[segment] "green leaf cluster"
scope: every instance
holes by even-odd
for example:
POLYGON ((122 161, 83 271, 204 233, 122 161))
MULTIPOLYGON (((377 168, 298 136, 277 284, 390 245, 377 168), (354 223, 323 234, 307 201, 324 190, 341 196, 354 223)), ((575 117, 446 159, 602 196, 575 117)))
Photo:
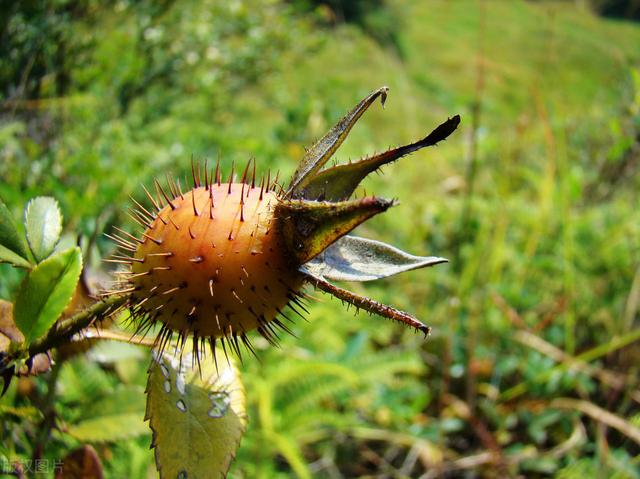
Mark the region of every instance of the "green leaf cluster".
POLYGON ((62 218, 57 201, 49 197, 39 197, 30 201, 25 209, 24 222, 24 234, 18 227, 6 205, 0 199, 0 262, 7 262, 15 267, 27 269, 27 273, 17 291, 13 313, 13 320, 24 337, 25 346, 44 336, 59 318, 71 299, 76 288, 82 269, 82 255, 78 246, 61 251, 53 251, 60 240, 62 228, 62 218))

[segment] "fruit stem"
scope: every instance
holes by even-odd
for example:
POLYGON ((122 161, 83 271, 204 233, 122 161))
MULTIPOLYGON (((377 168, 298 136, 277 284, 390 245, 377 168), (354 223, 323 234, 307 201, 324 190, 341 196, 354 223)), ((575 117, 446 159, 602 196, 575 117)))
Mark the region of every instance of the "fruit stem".
POLYGON ((322 278, 305 272, 309 282, 319 289, 330 294, 339 299, 371 313, 373 313, 385 318, 400 322, 424 334, 426 339, 430 334, 431 328, 422 323, 416 318, 408 313, 401 311, 368 298, 335 286, 322 278))

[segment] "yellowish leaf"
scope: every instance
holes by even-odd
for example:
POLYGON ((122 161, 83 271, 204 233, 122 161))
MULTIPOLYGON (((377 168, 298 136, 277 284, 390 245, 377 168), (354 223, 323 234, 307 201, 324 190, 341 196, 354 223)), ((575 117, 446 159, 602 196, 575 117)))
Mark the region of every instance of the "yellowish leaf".
POLYGON ((154 354, 149 371, 147 390, 147 416, 153 433, 152 445, 155 449, 156 464, 162 479, 205 479, 225 476, 234 457, 246 425, 245 403, 244 392, 237 370, 231 363, 220 361, 217 367, 211 358, 204 358, 199 369, 197 364, 194 368, 191 354, 184 353, 182 359, 165 354, 161 356, 154 354))

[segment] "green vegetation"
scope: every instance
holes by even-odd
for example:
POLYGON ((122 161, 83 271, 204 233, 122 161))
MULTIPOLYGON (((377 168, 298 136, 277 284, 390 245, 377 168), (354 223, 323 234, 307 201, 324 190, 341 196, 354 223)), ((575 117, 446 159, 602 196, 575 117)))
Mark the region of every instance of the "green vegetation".
MULTIPOLYGON (((391 41, 367 33, 371 24, 327 22, 326 6, 311 11, 278 0, 115 2, 57 0, 20 11, 15 1, 0 25, 0 196, 16 219, 30 198, 45 195, 58 199, 64 218, 63 242, 70 252, 80 237, 85 265, 98 272, 113 246, 101 233, 132 224, 125 214, 129 195, 144 200, 140 186, 169 173, 182 179, 190 170, 190 158, 221 158, 225 173, 254 156, 259 170, 278 170, 287 179, 307 146, 369 91, 386 84, 391 88, 385 108, 371 107, 335 157, 354 158, 423 137, 445 118, 460 113, 463 124, 444 144, 407 157, 365 182, 366 191, 401 200, 400 206, 368 223, 358 234, 390 243, 417 254, 449 257, 450 264, 348 288, 411 312, 434 329, 429 340, 378 317, 346 312, 340 302, 313 290, 308 322, 298 321, 277 350, 255 335, 258 359, 248 357, 240 366, 247 394, 248 426, 229 477, 458 477, 467 469, 476 477, 640 477, 640 395, 637 390, 640 358, 640 212, 638 208, 640 127, 640 26, 601 18, 571 2, 476 1, 384 2, 401 19, 391 41)), ((0 403, 0 465, 39 458, 56 461, 81 444, 94 445, 108 477, 155 477, 150 431, 142 422, 148 353, 116 341, 60 361, 50 374, 14 381, 0 403)), ((0 264, 0 298, 14 300, 24 272, 0 264)), ((42 259, 49 253, 46 237, 38 240, 42 259)))

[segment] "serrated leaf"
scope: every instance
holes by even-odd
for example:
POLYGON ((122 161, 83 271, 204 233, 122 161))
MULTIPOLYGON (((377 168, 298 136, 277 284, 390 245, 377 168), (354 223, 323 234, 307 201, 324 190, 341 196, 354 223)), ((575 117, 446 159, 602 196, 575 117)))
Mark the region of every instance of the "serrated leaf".
POLYGON ((38 197, 33 199, 29 202, 25 211, 25 225, 27 238, 31 251, 38 262, 49 256, 59 240, 62 229, 62 218, 56 199, 49 197, 38 197))
POLYGON ((60 316, 73 295, 82 267, 82 259, 80 249, 75 247, 48 258, 36 266, 29 274, 19 289, 14 308, 15 322, 24 335, 27 344, 44 335, 60 316))
POLYGON ((153 434, 156 463, 161 479, 187 478, 192 479, 205 479, 225 476, 234 457, 246 424, 244 391, 236 368, 225 361, 219 361, 217 370, 213 360, 201 361, 201 375, 197 367, 190 368, 192 361, 189 354, 184 354, 181 362, 166 355, 160 357, 154 356, 149 371, 147 390, 147 414, 153 434))
POLYGON ((304 199, 326 201, 343 201, 349 198, 363 179, 369 174, 384 165, 397 160, 402 157, 426 147, 433 146, 447 138, 456 129, 460 122, 460 115, 456 115, 437 127, 428 135, 422 139, 410 144, 390 149, 384 152, 352 163, 337 165, 320 172, 306 181, 306 185, 300 189, 299 195, 304 199))
POLYGON ((410 270, 431 266, 447 262, 446 258, 414 256, 390 245, 378 241, 352 236, 343 236, 319 255, 303 266, 314 275, 337 281, 369 281, 379 279, 410 270))
POLYGON ((360 224, 375 215, 385 211, 393 205, 392 201, 374 197, 366 197, 361 199, 341 202, 321 202, 301 200, 280 201, 276 207, 275 216, 279 219, 282 237, 289 252, 300 264, 305 263, 322 252, 339 238, 343 236, 360 224))
POLYGON ((331 157, 336 150, 345 140, 351 129, 362 115, 373 103, 380 96, 382 105, 384 105, 389 88, 384 86, 372 92, 360 102, 348 113, 335 124, 326 134, 307 150, 303 158, 293 176, 287 195, 296 198, 300 198, 302 190, 307 182, 331 157))
POLYGON ((30 267, 29 258, 28 247, 23 236, 18 230, 13 217, 4 203, 0 199, 0 262, 8 262, 21 267, 30 267))
POLYGON ((148 433, 148 429, 144 421, 144 391, 139 387, 119 387, 92 405, 84 411, 83 416, 77 423, 67 427, 66 433, 79 440, 95 443, 118 441, 148 433))

